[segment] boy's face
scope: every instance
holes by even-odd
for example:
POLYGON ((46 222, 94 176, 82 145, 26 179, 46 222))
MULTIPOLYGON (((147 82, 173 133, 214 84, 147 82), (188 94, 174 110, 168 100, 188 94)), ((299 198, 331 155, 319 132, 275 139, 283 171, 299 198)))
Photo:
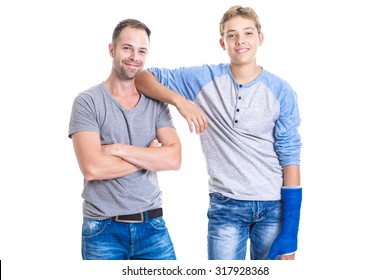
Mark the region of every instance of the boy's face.
POLYGON ((252 63, 256 63, 256 59, 257 47, 261 45, 263 41, 263 34, 258 31, 253 20, 239 16, 236 16, 227 21, 224 26, 224 36, 220 39, 220 43, 223 49, 226 49, 230 58, 231 63, 241 65, 252 63))

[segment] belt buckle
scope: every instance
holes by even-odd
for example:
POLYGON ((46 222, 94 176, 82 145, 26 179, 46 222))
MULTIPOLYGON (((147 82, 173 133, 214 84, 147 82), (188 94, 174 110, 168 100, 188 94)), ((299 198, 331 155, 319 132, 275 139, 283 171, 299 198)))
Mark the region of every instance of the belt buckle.
POLYGON ((119 216, 115 216, 115 222, 126 223, 143 223, 144 221, 144 213, 140 213, 141 217, 141 220, 123 220, 119 219, 119 216))

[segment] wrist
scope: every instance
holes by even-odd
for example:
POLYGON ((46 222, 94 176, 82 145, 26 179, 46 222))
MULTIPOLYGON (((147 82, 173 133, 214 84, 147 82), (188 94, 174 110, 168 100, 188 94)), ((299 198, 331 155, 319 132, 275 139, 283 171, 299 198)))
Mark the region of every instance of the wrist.
POLYGON ((187 99, 180 95, 175 93, 172 98, 172 103, 170 103, 178 109, 182 107, 185 103, 187 100, 187 99))
POLYGON ((121 148, 126 146, 123 144, 115 143, 117 144, 114 144, 110 145, 110 154, 113 156, 122 157, 124 154, 123 150, 125 149, 121 148))

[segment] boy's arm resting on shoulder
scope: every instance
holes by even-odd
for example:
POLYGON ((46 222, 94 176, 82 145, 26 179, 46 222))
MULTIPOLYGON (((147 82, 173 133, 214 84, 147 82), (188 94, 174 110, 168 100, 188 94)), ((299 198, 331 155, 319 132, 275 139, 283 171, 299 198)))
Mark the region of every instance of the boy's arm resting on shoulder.
POLYGON ((111 155, 119 157, 128 162, 147 170, 153 171, 178 170, 181 166, 181 142, 174 128, 172 127, 163 127, 157 130, 157 139, 151 142, 148 147, 140 147, 123 144, 102 145, 102 149, 105 154, 111 155))
POLYGON ((94 131, 82 131, 71 135, 76 156, 81 172, 86 180, 101 180, 119 178, 133 173, 141 169, 141 168, 118 157, 107 155, 102 152, 100 137, 98 133, 94 131))
POLYGON ((185 98, 179 94, 162 85, 155 77, 152 73, 147 70, 143 70, 135 77, 135 84, 137 89, 144 94, 149 97, 175 106, 180 103, 184 102, 185 98))
POLYGON ((197 134, 204 132, 208 126, 208 122, 205 114, 203 110, 198 106, 194 104, 181 95, 162 85, 154 76, 154 75, 147 70, 142 70, 136 77, 135 81, 137 89, 145 95, 149 97, 172 105, 176 107, 179 112, 186 120, 189 126, 190 131, 193 132, 193 128, 195 125, 195 130, 197 134))

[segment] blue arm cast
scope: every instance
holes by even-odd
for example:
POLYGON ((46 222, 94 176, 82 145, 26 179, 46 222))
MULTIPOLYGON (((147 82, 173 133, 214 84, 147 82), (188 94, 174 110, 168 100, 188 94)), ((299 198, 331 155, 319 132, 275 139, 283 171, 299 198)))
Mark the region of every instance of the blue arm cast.
POLYGON ((275 240, 272 246, 268 255, 268 259, 275 260, 279 255, 283 255, 293 253, 297 250, 298 236, 298 232, 300 216, 300 212, 302 197, 302 187, 283 187, 282 192, 283 214, 282 227, 281 231, 275 240))

